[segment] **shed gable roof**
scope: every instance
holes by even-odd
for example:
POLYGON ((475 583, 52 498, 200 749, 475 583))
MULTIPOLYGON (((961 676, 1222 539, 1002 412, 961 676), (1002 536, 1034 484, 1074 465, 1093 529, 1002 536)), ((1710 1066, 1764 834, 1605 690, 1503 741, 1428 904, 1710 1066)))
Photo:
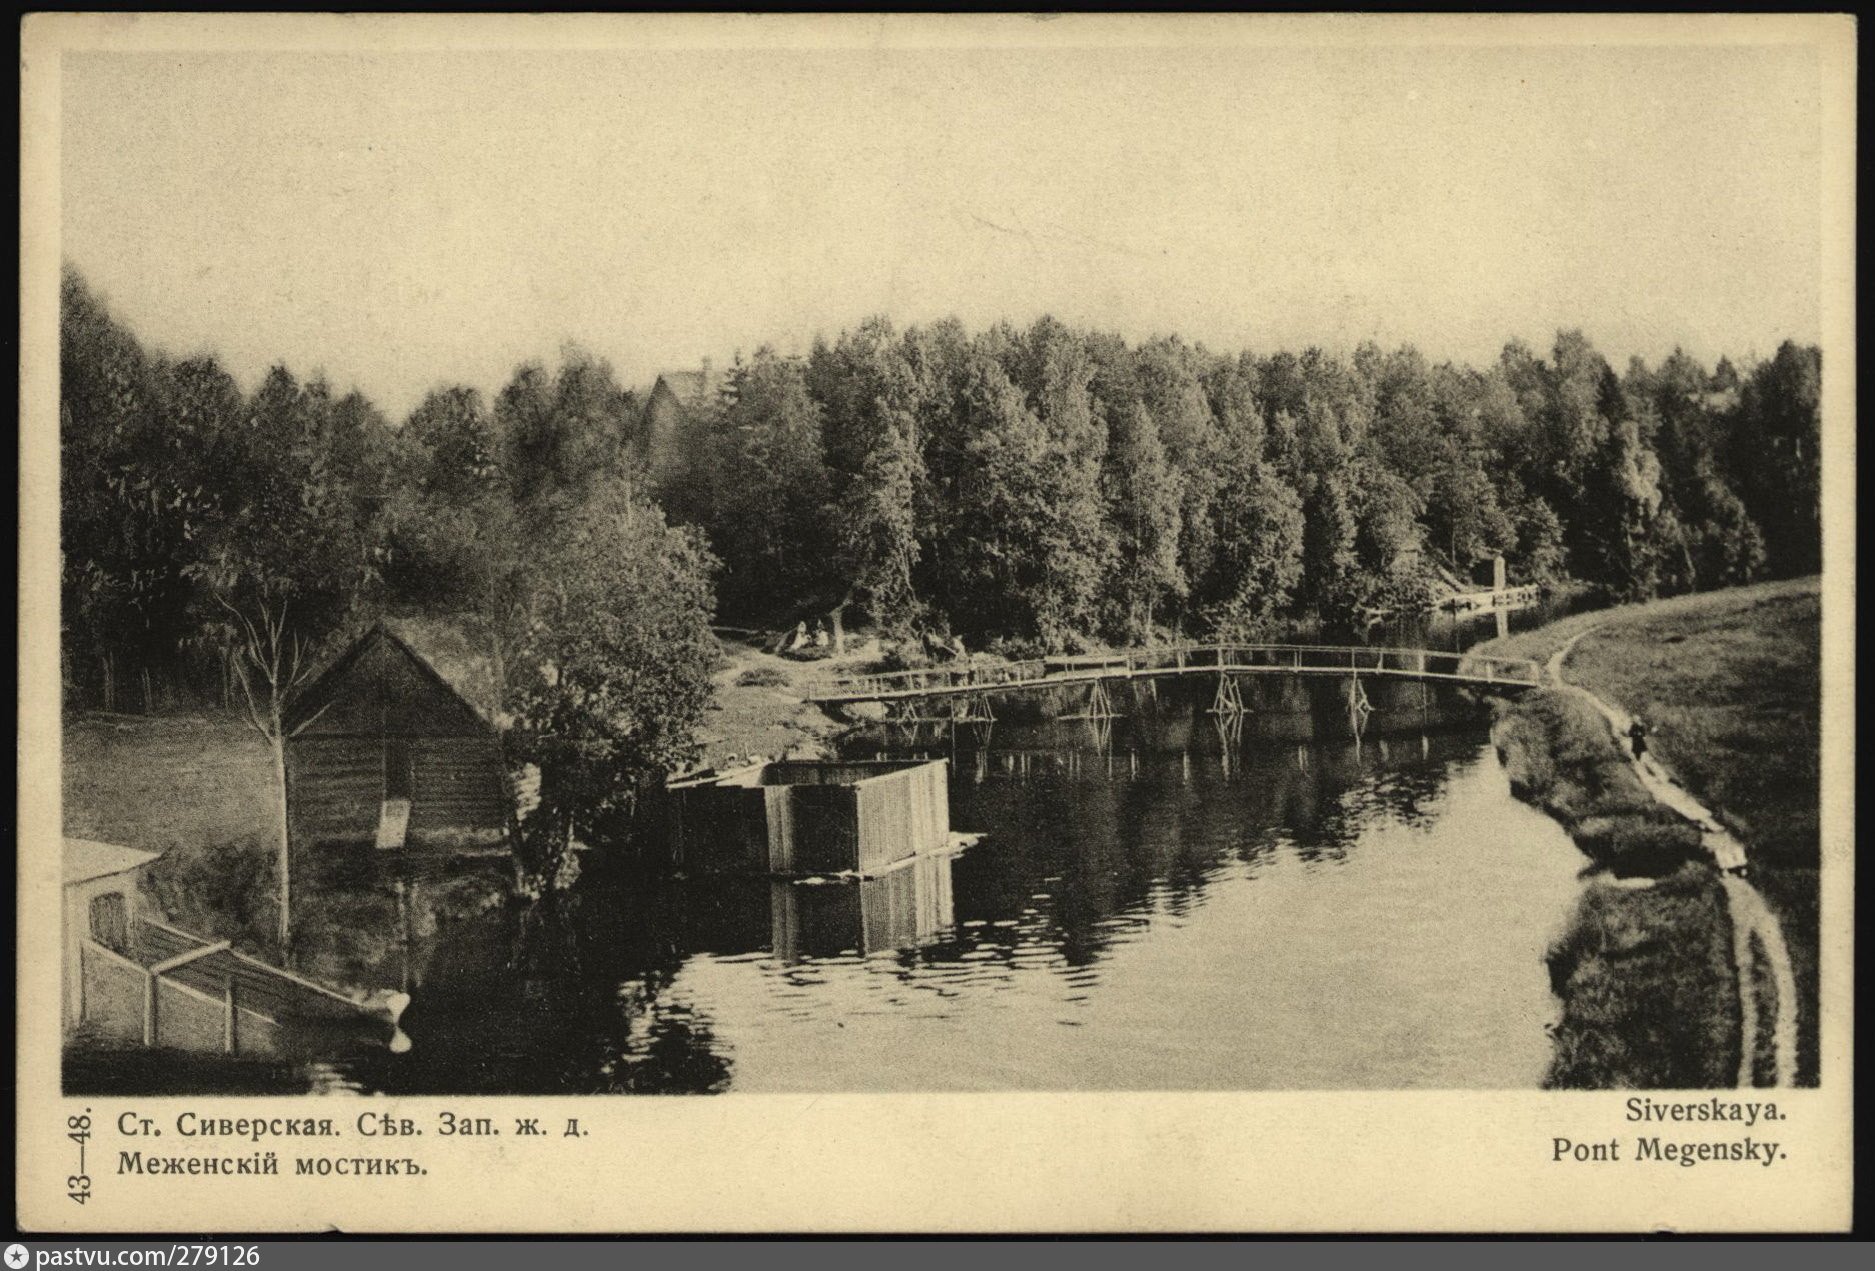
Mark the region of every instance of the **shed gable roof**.
POLYGON ((432 658, 414 646, 410 637, 418 628, 405 624, 401 632, 382 620, 325 668, 293 701, 286 715, 288 733, 333 736, 448 736, 473 735, 494 731, 497 726, 492 679, 483 660, 470 655, 432 658))
POLYGON ((62 885, 70 886, 134 870, 158 859, 160 854, 126 846, 90 840, 67 837, 63 841, 62 870, 62 885))

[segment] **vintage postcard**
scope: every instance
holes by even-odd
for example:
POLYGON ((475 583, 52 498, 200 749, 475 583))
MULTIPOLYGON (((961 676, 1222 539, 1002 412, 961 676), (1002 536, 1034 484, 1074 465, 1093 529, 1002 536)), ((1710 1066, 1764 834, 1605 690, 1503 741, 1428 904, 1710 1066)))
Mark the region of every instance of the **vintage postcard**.
POLYGON ((26 1232, 1839 1231, 1851 1221, 1855 21, 1847 17, 900 16, 369 17, 34 15, 23 26, 17 1213, 26 1232))

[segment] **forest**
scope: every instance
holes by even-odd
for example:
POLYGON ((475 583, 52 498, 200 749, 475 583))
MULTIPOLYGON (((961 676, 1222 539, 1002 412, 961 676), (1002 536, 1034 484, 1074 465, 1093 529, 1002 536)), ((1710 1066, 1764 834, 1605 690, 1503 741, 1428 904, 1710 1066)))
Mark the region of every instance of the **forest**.
POLYGON ((713 621, 771 629, 834 610, 892 635, 956 634, 974 649, 1020 653, 1183 638, 1275 636, 1425 604, 1499 555, 1514 582, 1573 582, 1625 601, 1819 570, 1820 350, 1786 341, 1769 360, 1705 366, 1682 352, 1617 371, 1578 330, 1559 333, 1546 354, 1515 340, 1483 368, 1430 361, 1412 348, 1222 354, 1172 336, 1139 342, 1046 319, 971 333, 954 319, 900 330, 877 317, 791 358, 764 348, 740 357, 653 466, 643 393, 621 384, 608 362, 574 348, 516 368, 492 398, 467 385, 438 385, 401 421, 360 395, 277 365, 248 392, 210 353, 175 358, 143 345, 72 268, 65 270, 61 313, 62 650, 68 702, 149 713, 188 703, 247 708, 264 734, 323 652, 382 612, 451 615, 487 649, 522 751, 594 774, 651 773, 682 762, 709 696, 713 621))

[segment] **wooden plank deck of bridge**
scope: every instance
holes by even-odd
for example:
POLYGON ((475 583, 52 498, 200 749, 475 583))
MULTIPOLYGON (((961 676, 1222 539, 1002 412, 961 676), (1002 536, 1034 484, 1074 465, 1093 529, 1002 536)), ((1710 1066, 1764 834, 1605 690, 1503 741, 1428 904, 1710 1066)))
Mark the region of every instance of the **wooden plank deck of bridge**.
POLYGON ((808 685, 807 700, 832 704, 1005 692, 1108 680, 1210 674, 1375 675, 1513 690, 1537 686, 1543 679, 1543 667, 1531 661, 1420 649, 1318 645, 1179 645, 1004 663, 938 667, 906 671, 836 677, 808 685))

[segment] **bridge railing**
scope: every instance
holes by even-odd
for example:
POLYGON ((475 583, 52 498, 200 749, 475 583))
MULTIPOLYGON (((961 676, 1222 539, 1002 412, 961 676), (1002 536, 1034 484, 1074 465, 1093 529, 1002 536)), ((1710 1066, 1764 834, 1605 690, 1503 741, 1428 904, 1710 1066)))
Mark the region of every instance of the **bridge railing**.
POLYGON ((948 691, 963 687, 995 688, 1042 682, 1048 673, 1041 659, 1023 661, 945 665, 894 672, 868 673, 823 678, 809 682, 806 689, 807 700, 902 695, 920 692, 948 691))
POLYGON ((1479 680, 1534 684, 1541 681, 1541 666, 1526 659, 1400 647, 1328 645, 1223 643, 1170 645, 1079 655, 1062 655, 1042 660, 1051 676, 1119 674, 1212 668, 1216 669, 1335 671, 1437 675, 1479 680))
POLYGON ((1528 660, 1410 648, 1329 645, 1228 643, 1168 645, 1009 662, 956 664, 894 672, 869 673, 826 678, 810 683, 805 694, 809 700, 855 700, 1019 686, 1212 669, 1221 670, 1373 673, 1458 679, 1474 682, 1533 685, 1542 681, 1541 665, 1528 660))

